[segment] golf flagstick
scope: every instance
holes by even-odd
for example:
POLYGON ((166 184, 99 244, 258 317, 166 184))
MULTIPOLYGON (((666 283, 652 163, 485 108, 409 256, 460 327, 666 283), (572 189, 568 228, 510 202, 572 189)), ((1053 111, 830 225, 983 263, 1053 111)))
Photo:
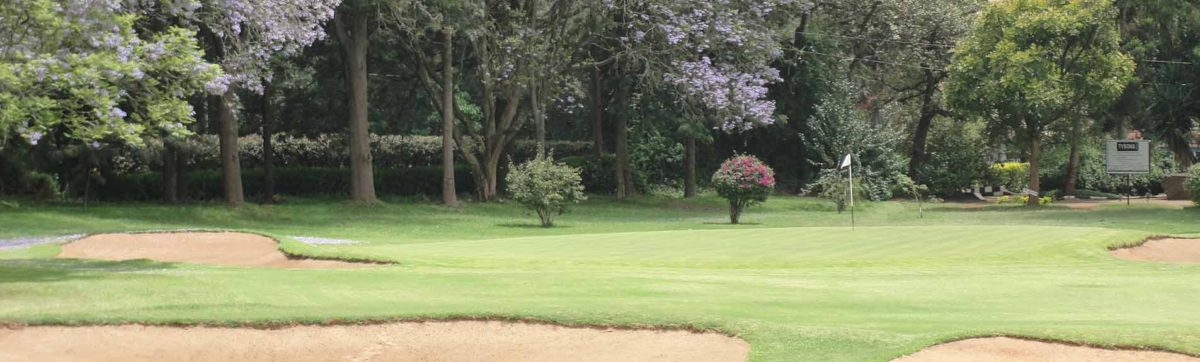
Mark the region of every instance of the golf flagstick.
POLYGON ((853 230, 855 226, 854 208, 854 198, 853 175, 852 154, 847 154, 841 164, 839 169, 844 168, 849 168, 849 187, 850 197, 849 197, 851 212, 851 225, 853 230))

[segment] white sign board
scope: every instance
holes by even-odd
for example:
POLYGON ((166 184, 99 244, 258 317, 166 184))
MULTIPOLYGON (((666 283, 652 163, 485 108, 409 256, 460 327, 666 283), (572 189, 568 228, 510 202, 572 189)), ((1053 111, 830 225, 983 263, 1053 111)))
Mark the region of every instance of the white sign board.
POLYGON ((1107 173, 1112 174, 1126 175, 1147 174, 1150 172, 1150 160, 1151 156, 1150 142, 1146 140, 1109 140, 1106 145, 1106 167, 1107 173))

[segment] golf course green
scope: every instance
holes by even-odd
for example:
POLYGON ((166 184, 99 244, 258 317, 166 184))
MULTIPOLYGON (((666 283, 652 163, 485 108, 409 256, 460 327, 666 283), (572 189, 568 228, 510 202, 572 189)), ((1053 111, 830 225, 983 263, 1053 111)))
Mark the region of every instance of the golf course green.
POLYGON ((604 199, 590 201, 558 219, 556 228, 538 228, 535 217, 510 204, 474 204, 457 208, 400 200, 370 207, 325 200, 294 200, 280 205, 231 208, 209 205, 171 206, 152 204, 93 205, 89 208, 50 204, 0 208, 0 240, 20 237, 156 230, 232 230, 259 233, 276 238, 286 253, 313 257, 383 261, 395 264, 362 269, 324 270, 209 266, 141 260, 117 262, 54 258, 60 245, 51 243, 0 250, 0 324, 25 325, 161 324, 166 325, 279 325, 439 319, 527 320, 572 325, 679 328, 720 331, 749 341, 751 361, 842 360, 885 361, 943 342, 978 336, 1015 336, 1109 347, 1159 349, 1200 356, 1200 265, 1128 261, 1109 256, 1109 248, 1136 244, 1152 236, 1200 237, 1200 210, 1117 204, 1086 211, 1050 206, 1037 209, 1003 206, 970 209, 960 204, 926 204, 923 219, 912 202, 867 203, 857 210, 855 227, 829 203, 811 198, 779 197, 747 211, 742 225, 729 225, 720 198, 706 197, 686 201, 651 198, 625 203, 604 199), (305 244, 307 238, 338 239, 341 244, 305 244))

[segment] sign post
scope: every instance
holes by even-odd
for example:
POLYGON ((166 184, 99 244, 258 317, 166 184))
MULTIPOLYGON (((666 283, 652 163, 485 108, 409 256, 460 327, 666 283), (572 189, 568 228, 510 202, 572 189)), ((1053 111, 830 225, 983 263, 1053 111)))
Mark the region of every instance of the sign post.
POLYGON ((1127 205, 1131 204, 1131 197, 1134 192, 1132 186, 1132 175, 1144 175, 1150 172, 1151 151, 1150 142, 1146 140, 1109 140, 1106 144, 1106 172, 1111 175, 1126 175, 1128 191, 1127 198, 1127 205))

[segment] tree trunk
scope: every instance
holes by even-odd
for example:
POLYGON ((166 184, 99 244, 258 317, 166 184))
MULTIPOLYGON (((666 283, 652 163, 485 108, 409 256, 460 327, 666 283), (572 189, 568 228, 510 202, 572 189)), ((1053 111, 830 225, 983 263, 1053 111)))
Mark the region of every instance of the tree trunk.
POLYGON ((696 147, 696 137, 689 133, 686 137, 686 157, 685 161, 686 165, 686 170, 684 196, 686 198, 696 197, 697 193, 696 147))
POLYGON ((616 196, 618 200, 623 200, 632 195, 631 194, 632 185, 627 182, 625 176, 629 167, 628 143, 627 142, 628 132, 625 117, 619 115, 614 117, 615 125, 615 150, 616 154, 615 171, 614 179, 617 185, 616 196))
POLYGON ((1029 164, 1030 179, 1029 188, 1039 194, 1035 195, 1030 195, 1027 202, 1027 206, 1039 206, 1040 190, 1039 165, 1042 151, 1041 148, 1041 136, 1040 132, 1034 131, 1030 131, 1029 164))
POLYGON ((443 172, 442 189, 443 203, 449 206, 458 206, 455 184, 454 163, 454 114, 453 110, 455 106, 454 101, 453 62, 453 32, 449 30, 443 30, 443 52, 442 103, 443 112, 441 112, 442 118, 442 164, 443 172))
POLYGON ((368 119, 367 80, 368 18, 365 12, 356 12, 347 11, 338 13, 335 17, 335 26, 342 51, 348 89, 351 171, 351 201, 363 203, 372 203, 378 201, 375 193, 368 119))
POLYGON ((628 130, 627 117, 624 111, 628 101, 630 85, 624 81, 618 87, 613 104, 615 108, 613 114, 615 138, 616 167, 615 168, 616 196, 618 200, 624 200, 629 197, 638 195, 632 179, 632 174, 630 165, 628 145, 628 130))
POLYGON ((179 202, 178 187, 178 160, 176 148, 170 140, 163 139, 164 146, 162 157, 163 167, 161 171, 163 199, 166 203, 175 204, 179 202))
POLYGON ((538 158, 545 156, 546 152, 546 139, 545 120, 539 90, 539 86, 536 81, 531 81, 529 89, 532 115, 535 127, 536 147, 537 147, 536 154, 538 158))
POLYGON ((264 92, 262 100, 262 117, 261 124, 262 146, 262 165, 264 173, 264 199, 266 203, 274 203, 275 199, 275 180, 273 139, 274 129, 274 109, 272 100, 273 94, 273 85, 268 81, 264 88, 264 92))
POLYGON ((922 109, 913 135, 909 166, 908 169, 908 175, 913 181, 918 183, 922 182, 923 178, 921 169, 926 161, 927 155, 926 151, 928 135, 933 120, 937 114, 935 95, 939 84, 938 80, 931 70, 925 69, 926 85, 922 95, 922 109))
POLYGON ((186 169, 188 156, 183 149, 177 147, 174 152, 175 156, 176 189, 174 193, 179 202, 184 202, 187 198, 187 186, 186 169))
POLYGON ((740 220, 740 217, 742 213, 743 206, 735 201, 730 201, 730 220, 731 224, 739 224, 740 220))
POLYGON ((244 201, 244 196, 241 172, 238 139, 238 125, 233 103, 235 98, 234 90, 230 87, 225 93, 216 100, 219 117, 219 129, 220 151, 222 163, 223 185, 226 203, 232 206, 240 206, 244 201))
POLYGON ((1074 195, 1077 188, 1078 175, 1081 162, 1078 141, 1078 135, 1075 137, 1071 137, 1070 144, 1070 151, 1068 167, 1066 178, 1063 189, 1065 195, 1074 195))
POLYGON ((592 120, 591 129, 593 144, 593 154, 597 161, 600 162, 605 152, 604 138, 603 133, 603 127, 606 104, 603 94, 601 83, 600 69, 593 68, 591 79, 591 100, 591 116, 592 120))

